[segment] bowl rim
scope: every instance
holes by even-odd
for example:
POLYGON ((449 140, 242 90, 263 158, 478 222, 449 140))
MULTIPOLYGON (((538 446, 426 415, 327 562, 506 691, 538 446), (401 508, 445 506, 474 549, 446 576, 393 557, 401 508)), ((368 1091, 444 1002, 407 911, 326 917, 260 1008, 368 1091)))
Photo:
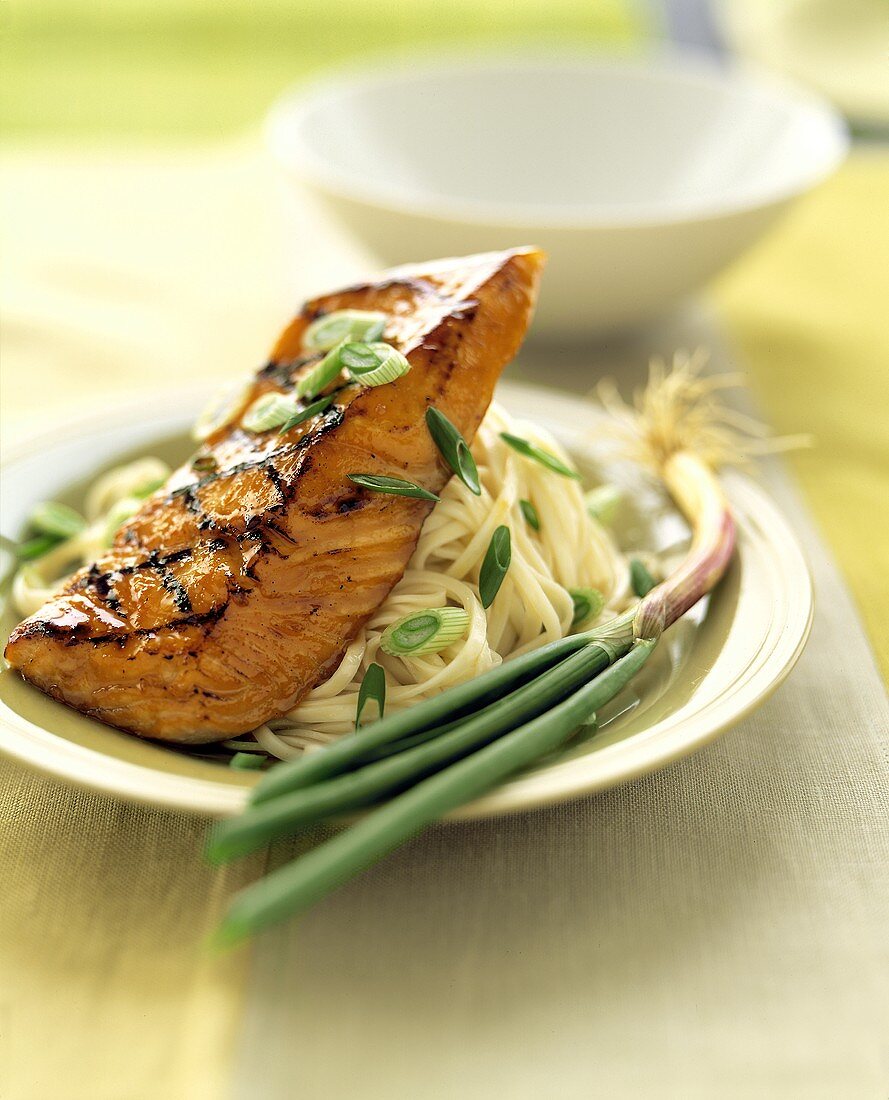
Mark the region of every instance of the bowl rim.
POLYGON ((336 67, 323 77, 289 88, 273 104, 263 125, 265 143, 280 168, 303 183, 337 198, 399 215, 414 215, 444 224, 460 223, 529 232, 537 230, 639 229, 720 219, 785 203, 829 177, 848 155, 849 131, 840 114, 821 96, 788 79, 741 60, 726 65, 700 52, 670 48, 639 56, 603 55, 561 49, 473 54, 447 52, 386 55, 336 67), (367 88, 411 83, 448 74, 544 69, 607 73, 638 81, 669 82, 695 86, 704 92, 731 88, 768 99, 795 114, 798 120, 808 118, 821 128, 823 140, 821 151, 779 185, 749 187, 727 199, 710 197, 630 203, 550 204, 487 200, 398 190, 332 165, 305 138, 301 128, 309 114, 337 96, 367 88))

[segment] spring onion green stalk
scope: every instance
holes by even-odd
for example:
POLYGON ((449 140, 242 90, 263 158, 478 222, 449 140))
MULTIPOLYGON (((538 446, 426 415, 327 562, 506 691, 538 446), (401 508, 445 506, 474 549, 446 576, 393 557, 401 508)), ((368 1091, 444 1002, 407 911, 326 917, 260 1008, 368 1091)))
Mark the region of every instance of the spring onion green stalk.
POLYGON ((553 454, 522 438, 502 431, 499 436, 512 448, 522 455, 535 461, 555 473, 574 479, 579 480, 581 475, 569 467, 553 454))
POLYGON ((431 501, 436 501, 440 499, 437 495, 410 481, 394 477, 356 473, 348 473, 349 480, 363 488, 372 491, 391 495, 411 497, 431 501))
POLYGON ((342 346, 339 353, 341 362, 353 380, 365 386, 376 387, 390 383, 410 371, 410 363, 402 353, 387 343, 376 342, 374 343, 350 343, 342 346))
POLYGON ((605 597, 599 590, 591 588, 575 588, 569 590, 574 606, 574 613, 572 626, 579 626, 599 616, 605 605, 605 597))
POLYGON ((466 441, 453 423, 437 408, 430 406, 426 412, 426 424, 435 443, 444 460, 456 476, 476 495, 482 495, 476 465, 466 441))
POLYGON ((464 636, 469 626, 469 614, 463 608, 443 607, 416 612, 403 617, 386 627, 379 646, 384 652, 393 656, 418 656, 442 651, 464 636))
POLYGON ((495 529, 481 566, 479 578, 479 594, 483 606, 486 610, 493 602, 507 574, 511 560, 511 535, 508 527, 502 525, 495 529))
POLYGON ((51 500, 37 505, 32 511, 29 517, 29 525, 35 532, 61 539, 69 538, 82 531, 87 526, 86 521, 78 512, 66 505, 51 500))
POLYGON ((639 640, 628 654, 558 705, 406 791, 335 837, 238 894, 214 937, 215 946, 228 947, 275 922, 302 911, 446 813, 491 789, 498 783, 565 742, 599 708, 622 689, 646 662, 655 646, 655 640, 639 640))
POLYGON ((355 730, 360 729, 362 716, 367 703, 372 700, 377 704, 377 717, 379 721, 384 715, 386 692, 385 670, 378 664, 374 662, 368 667, 359 689, 355 722, 355 730))
POLYGON ((370 342, 377 341, 383 333, 387 319, 384 313, 349 309, 332 312, 317 319, 308 326, 303 335, 303 347, 310 351, 329 351, 339 343, 351 341, 370 342))
POLYGON ((449 729, 436 738, 330 780, 263 802, 239 817, 222 821, 212 830, 207 856, 215 863, 243 855, 273 839, 325 819, 369 805, 463 756, 517 725, 531 720, 579 689, 587 681, 605 668, 611 656, 606 650, 593 645, 585 647, 564 662, 505 698, 495 707, 449 729))
POLYGON ((591 517, 605 526, 612 526, 624 495, 614 484, 603 484, 585 493, 585 501, 587 510, 591 517))
POLYGON ((524 499, 519 501, 520 509, 526 521, 531 528, 536 531, 540 531, 540 520, 536 509, 530 501, 524 499))
POLYGON ((630 580, 632 589, 635 595, 641 598, 645 596, 651 589, 655 587, 656 582, 643 562, 637 558, 633 558, 630 563, 630 580))
MULTIPOLYGON (((372 757, 378 750, 419 732, 436 728, 448 720, 461 719, 497 702, 506 694, 544 672, 596 639, 593 634, 579 634, 563 638, 500 665, 473 679, 361 729, 356 735, 337 740, 320 751, 294 758, 276 765, 251 792, 250 801, 254 804, 310 785, 346 771, 372 757)), ((623 624, 632 636, 632 615, 624 617, 623 624)))

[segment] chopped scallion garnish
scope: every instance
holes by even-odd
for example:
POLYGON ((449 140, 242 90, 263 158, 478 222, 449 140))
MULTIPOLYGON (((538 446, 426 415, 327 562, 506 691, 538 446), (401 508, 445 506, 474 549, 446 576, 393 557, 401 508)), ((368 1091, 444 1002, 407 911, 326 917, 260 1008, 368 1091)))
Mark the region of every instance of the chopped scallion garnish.
POLYGON ((278 427, 289 419, 294 413, 296 407, 294 397, 275 391, 269 391, 258 397, 245 412, 242 418, 242 425, 246 430, 257 433, 263 432, 278 427))
POLYGON ((356 473, 351 473, 346 476, 355 484, 370 491, 399 496, 411 497, 426 500, 436 501, 440 499, 437 495, 410 481, 394 477, 356 473))
POLYGON ((383 651, 393 656, 415 656, 442 651, 465 635, 469 625, 469 615, 463 608, 445 607, 413 613, 400 619, 385 629, 380 645, 383 651))
POLYGON ((454 424, 437 408, 429 407, 426 412, 426 422, 432 438, 448 466, 475 495, 481 495, 481 490, 476 465, 465 440, 454 424))
POLYGON ((501 525, 494 532, 482 563, 479 579, 479 589, 482 605, 486 609, 490 606, 497 594, 507 573, 511 560, 511 538, 509 528, 501 525))
POLYGON ((303 346, 308 350, 326 351, 345 341, 373 342, 379 339, 383 332, 387 320, 386 315, 380 312, 347 309, 333 312, 318 318, 306 328, 303 338, 303 346))
POLYGON ((355 730, 361 728, 361 719, 365 706, 370 699, 377 703, 378 719, 382 719, 384 715, 386 692, 385 670, 378 663, 372 663, 368 668, 362 680, 358 695, 355 723, 355 730))
POLYGON ((578 480, 580 480, 581 475, 569 467, 554 455, 527 440, 502 431, 499 435, 507 444, 519 453, 537 462, 555 473, 578 480))
POLYGON ((573 602, 574 612, 572 626, 578 626, 599 616, 605 605, 605 598, 599 590, 591 588, 574 588, 568 590, 573 602))
POLYGON ((78 512, 66 505, 57 502, 49 501, 38 504, 32 511, 29 517, 29 525, 35 531, 41 534, 63 539, 71 537, 86 528, 86 521, 78 512))
POLYGON ((317 400, 292 414, 289 419, 282 424, 279 434, 283 434, 299 424, 326 410, 334 401, 336 394, 331 394, 317 400))
POLYGON ((347 343, 339 349, 340 362, 347 370, 351 378, 365 386, 374 387, 390 383, 410 371, 410 363, 402 353, 387 343, 347 343))
POLYGON ((295 393, 296 397, 312 399, 316 397, 339 376, 343 369, 341 353, 346 342, 341 342, 334 347, 306 374, 296 384, 295 393))
POLYGON ((644 597, 657 583, 646 566, 639 558, 633 558, 630 563, 630 576, 631 586, 635 594, 640 598, 644 597))
POLYGON ((585 500, 587 510, 591 517, 606 526, 612 525, 623 496, 622 491, 612 484, 603 484, 586 493, 585 500))
POLYGON ((229 762, 229 766, 235 769, 244 770, 258 770, 262 768, 266 761, 265 755, 259 753, 247 752, 236 752, 231 758, 229 762))
POLYGON ((17 545, 16 552, 18 558, 25 561, 31 561, 42 557, 64 541, 58 537, 44 534, 36 536, 17 545))
POLYGON ((536 531, 540 531, 540 520, 536 509, 532 503, 528 500, 523 499, 519 501, 520 509, 526 521, 531 528, 536 531))

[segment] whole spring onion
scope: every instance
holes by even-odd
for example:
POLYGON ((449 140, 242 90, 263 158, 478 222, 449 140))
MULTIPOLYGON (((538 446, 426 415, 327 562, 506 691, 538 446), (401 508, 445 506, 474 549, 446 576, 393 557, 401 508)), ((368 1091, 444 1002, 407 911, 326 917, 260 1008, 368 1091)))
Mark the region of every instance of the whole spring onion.
POLYGON ((426 424, 435 443, 444 460, 456 476, 476 495, 482 495, 476 465, 466 441, 453 423, 437 408, 430 406, 426 412, 426 424))
POLYGON ((509 528, 502 525, 495 529, 481 566, 479 578, 479 592, 482 605, 486 609, 492 604, 507 574, 511 560, 511 538, 509 528))
POLYGON ((618 693, 650 657, 656 642, 641 639, 626 656, 550 710, 522 724, 472 754, 420 782, 331 839, 237 895, 214 938, 216 946, 230 946, 277 921, 307 908, 420 830, 469 799, 477 797, 534 760, 558 747, 603 704, 618 693))
POLYGON ((624 435, 632 424, 629 454, 658 474, 693 529, 692 543, 684 561, 667 580, 649 590, 635 607, 606 623, 524 655, 477 678, 371 725, 309 756, 276 765, 259 782, 243 818, 220 825, 214 839, 214 857, 227 858, 254 846, 269 829, 275 836, 357 807, 379 804, 355 824, 236 896, 215 941, 226 946, 309 906, 419 830, 562 744, 582 723, 595 723, 595 712, 629 682, 647 660, 662 632, 719 582, 731 559, 735 538, 733 518, 706 457, 713 455, 711 434, 701 430, 703 419, 695 403, 698 394, 710 401, 710 387, 694 388, 694 376, 678 376, 656 377, 634 410, 621 406, 617 420, 624 435))
POLYGON ((378 761, 370 762, 360 769, 291 793, 287 796, 267 800, 250 813, 220 822, 212 831, 207 854, 216 862, 243 855, 279 836, 369 804, 463 756, 523 721, 532 719, 580 688, 591 676, 605 668, 609 659, 607 652, 594 645, 588 645, 540 677, 501 700, 499 704, 463 722, 442 730, 438 736, 378 761))
POLYGON ((463 608, 444 607, 416 612, 403 617, 387 627, 383 633, 380 646, 383 651, 393 656, 418 656, 443 650, 464 636, 469 626, 469 614, 463 608))
POLYGON ((23 541, 15 546, 15 554, 21 561, 33 561, 39 559, 60 544, 63 540, 55 536, 43 534, 23 541))
POLYGON ((388 476, 357 473, 350 473, 346 476, 355 484, 370 491, 392 495, 410 497, 426 500, 435 501, 440 500, 438 496, 413 482, 404 479, 388 476))
POLYGON ((316 319, 306 329, 303 335, 303 345, 306 350, 328 351, 342 342, 351 341, 371 342, 377 341, 382 334, 387 320, 386 315, 379 312, 347 309, 332 312, 316 319))
POLYGON ((580 474, 569 467, 556 456, 525 439, 502 431, 499 436, 512 448, 522 455, 535 461, 539 464, 556 473, 576 480, 580 480, 580 474))

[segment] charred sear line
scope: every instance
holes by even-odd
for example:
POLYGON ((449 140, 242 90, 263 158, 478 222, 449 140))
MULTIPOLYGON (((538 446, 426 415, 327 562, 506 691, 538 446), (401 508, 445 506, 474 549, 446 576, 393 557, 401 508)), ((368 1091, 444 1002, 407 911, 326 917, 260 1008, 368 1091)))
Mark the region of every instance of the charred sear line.
POLYGON ((185 614, 192 613, 193 607, 187 591, 179 579, 165 566, 160 566, 159 570, 163 587, 172 597, 177 609, 185 614))
POLYGON ((181 497, 188 510, 198 515, 204 515, 196 496, 198 491, 215 482, 234 477, 250 471, 266 469, 277 459, 299 453, 309 448, 341 424, 344 418, 344 409, 334 405, 323 413, 314 429, 296 441, 275 449, 266 454, 208 474, 198 480, 177 488, 169 494, 168 501, 181 497))
POLYGON ((281 476, 280 472, 271 461, 265 467, 265 471, 266 475, 284 502, 287 498, 287 487, 281 476))
POLYGON ((124 632, 113 632, 101 635, 90 635, 84 626, 68 627, 46 620, 26 620, 14 633, 14 638, 48 637, 63 641, 66 646, 82 644, 100 645, 111 644, 123 645, 133 637, 150 637, 176 630, 192 627, 208 630, 224 615, 228 605, 228 600, 207 612, 190 615, 160 623, 153 627, 132 628, 124 632))

